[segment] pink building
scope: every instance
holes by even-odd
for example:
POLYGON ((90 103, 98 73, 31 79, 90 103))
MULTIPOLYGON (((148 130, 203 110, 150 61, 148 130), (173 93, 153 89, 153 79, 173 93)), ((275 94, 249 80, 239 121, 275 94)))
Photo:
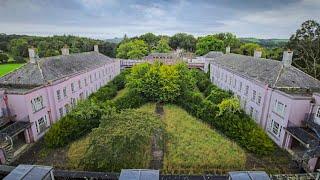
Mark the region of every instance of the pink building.
POLYGON ((253 57, 229 53, 229 51, 225 54, 208 60, 210 65, 210 77, 212 82, 219 87, 223 89, 232 91, 236 97, 240 100, 242 108, 251 116, 253 120, 263 128, 269 136, 278 146, 286 149, 301 166, 307 171, 313 171, 320 168, 320 94, 320 81, 308 75, 291 65, 293 52, 289 51, 284 52, 283 61, 279 61, 261 58, 261 53, 255 51, 255 56, 253 57))
POLYGON ((73 106, 75 106, 78 100, 84 99, 107 83, 120 73, 120 62, 112 59, 98 52, 98 48, 96 45, 94 51, 74 54, 69 54, 69 48, 62 48, 62 55, 58 56, 43 58, 37 58, 34 49, 29 49, 30 62, 18 69, 0 78, 0 95, 1 99, 0 104, 0 163, 8 163, 17 155, 30 144, 41 138, 50 127, 54 123, 70 111, 73 106))

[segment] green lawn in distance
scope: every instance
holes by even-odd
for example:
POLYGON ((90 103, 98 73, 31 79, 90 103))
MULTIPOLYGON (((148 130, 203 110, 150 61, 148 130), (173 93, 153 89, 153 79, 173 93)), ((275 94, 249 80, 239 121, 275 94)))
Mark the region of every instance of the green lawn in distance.
POLYGON ((22 66, 24 64, 0 64, 0 77, 1 77, 6 74, 22 66))

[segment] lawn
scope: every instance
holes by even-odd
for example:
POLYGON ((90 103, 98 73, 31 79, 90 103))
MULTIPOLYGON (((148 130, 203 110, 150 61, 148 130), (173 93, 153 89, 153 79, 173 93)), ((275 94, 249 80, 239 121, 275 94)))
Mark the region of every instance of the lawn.
POLYGON ((0 77, 18 68, 22 66, 24 64, 1 64, 0 67, 0 77))
POLYGON ((246 161, 246 153, 235 143, 229 140, 205 124, 190 115, 184 110, 177 106, 173 105, 166 105, 164 108, 165 113, 164 114, 163 120, 166 125, 166 130, 168 134, 168 137, 166 141, 166 150, 164 160, 163 172, 167 174, 192 174, 215 173, 223 173, 229 170, 239 170, 244 168, 246 161))

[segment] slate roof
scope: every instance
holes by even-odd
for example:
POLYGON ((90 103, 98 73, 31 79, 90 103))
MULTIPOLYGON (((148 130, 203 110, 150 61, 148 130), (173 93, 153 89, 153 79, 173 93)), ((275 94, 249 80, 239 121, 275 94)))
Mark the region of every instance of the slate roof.
POLYGON ((220 51, 210 51, 210 52, 204 55, 203 57, 208 58, 214 58, 219 57, 223 55, 225 55, 220 51))
POLYGON ((282 62, 276 60, 261 58, 253 58, 255 57, 229 53, 231 54, 225 54, 212 60, 211 63, 219 65, 229 69, 239 74, 244 76, 268 84, 271 88, 281 89, 285 91, 285 89, 304 89, 311 90, 319 92, 320 85, 320 81, 312 77, 293 66, 288 67, 284 67, 282 62))
POLYGON ((114 62, 114 60, 104 55, 97 52, 91 51, 93 52, 75 53, 77 54, 64 55, 42 58, 37 60, 38 63, 28 63, 16 70, 0 78, 0 88, 5 87, 14 91, 23 91, 37 87, 45 84, 51 81, 55 81, 64 77, 72 75, 79 72, 92 69, 109 63, 114 62))

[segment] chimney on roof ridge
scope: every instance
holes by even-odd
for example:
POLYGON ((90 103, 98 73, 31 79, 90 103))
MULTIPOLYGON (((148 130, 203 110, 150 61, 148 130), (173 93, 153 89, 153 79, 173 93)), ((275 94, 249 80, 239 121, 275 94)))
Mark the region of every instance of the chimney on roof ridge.
POLYGON ((99 52, 99 48, 98 45, 94 45, 94 50, 95 52, 99 52))
POLYGON ((226 49, 226 54, 229 54, 230 52, 230 46, 227 46, 226 49))
POLYGON ((262 54, 262 51, 257 49, 255 50, 254 51, 254 58, 261 58, 262 54))
POLYGON ((61 49, 62 55, 69 55, 69 49, 67 45, 63 45, 65 46, 61 49))
POLYGON ((29 48, 28 49, 29 56, 30 62, 31 63, 35 63, 36 61, 36 55, 35 48, 33 47, 29 48))
POLYGON ((285 67, 290 67, 292 63, 293 53, 293 51, 289 50, 283 52, 283 57, 282 62, 285 67))

